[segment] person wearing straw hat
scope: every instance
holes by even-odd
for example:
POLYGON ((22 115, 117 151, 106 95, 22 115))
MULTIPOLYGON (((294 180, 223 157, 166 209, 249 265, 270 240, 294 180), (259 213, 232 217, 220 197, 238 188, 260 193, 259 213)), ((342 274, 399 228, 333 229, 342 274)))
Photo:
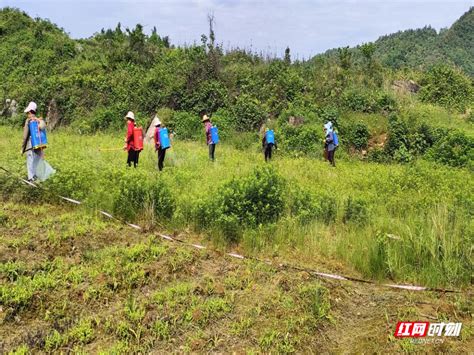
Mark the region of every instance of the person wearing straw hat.
POLYGON ((127 164, 130 168, 133 161, 134 168, 136 168, 138 164, 139 152, 135 150, 134 143, 134 136, 133 138, 135 123, 135 117, 133 112, 129 111, 125 117, 127 120, 127 133, 126 133, 124 149, 128 151, 127 164))
POLYGON ((215 148, 216 144, 214 144, 212 140, 211 133, 212 124, 209 117, 205 113, 202 117, 202 122, 204 125, 206 137, 206 141, 208 146, 209 152, 209 159, 212 161, 216 160, 215 159, 215 148))
POLYGON ((31 139, 31 133, 29 127, 30 122, 33 120, 39 121, 38 127, 42 130, 46 129, 46 125, 43 119, 36 117, 37 108, 37 104, 34 102, 30 102, 24 111, 28 115, 24 125, 23 134, 22 150, 22 154, 26 152, 27 171, 28 177, 28 181, 32 182, 37 179, 37 168, 39 163, 43 157, 43 148, 33 149, 31 139))
POLYGON ((166 152, 166 148, 163 149, 162 145, 161 144, 160 134, 161 126, 161 122, 159 118, 156 118, 155 123, 155 131, 154 136, 155 146, 155 150, 158 154, 158 170, 162 172, 166 152))

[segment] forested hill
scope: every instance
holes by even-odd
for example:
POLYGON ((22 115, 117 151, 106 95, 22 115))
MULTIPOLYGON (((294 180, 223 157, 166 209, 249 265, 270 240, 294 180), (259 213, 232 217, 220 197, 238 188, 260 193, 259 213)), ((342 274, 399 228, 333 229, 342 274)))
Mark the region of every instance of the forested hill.
MULTIPOLYGON (((384 65, 395 69, 408 68, 421 70, 437 62, 449 62, 461 68, 470 76, 474 76, 474 7, 464 14, 448 29, 442 29, 439 33, 434 29, 429 26, 419 29, 402 31, 381 37, 374 42, 375 46, 375 57, 384 65)), ((363 56, 360 50, 360 45, 352 49, 353 57, 361 60, 363 56)), ((332 49, 323 54, 330 56, 338 55, 337 49, 332 49)))

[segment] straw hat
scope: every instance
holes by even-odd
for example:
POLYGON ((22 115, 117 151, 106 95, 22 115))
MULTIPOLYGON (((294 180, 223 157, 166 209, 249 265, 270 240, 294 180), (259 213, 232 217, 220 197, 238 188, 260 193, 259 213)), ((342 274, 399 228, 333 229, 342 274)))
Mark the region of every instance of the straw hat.
POLYGON ((161 124, 161 122, 159 118, 156 118, 155 125, 156 126, 162 125, 161 124))
POLYGON ((206 115, 204 115, 202 119, 202 123, 203 122, 210 120, 208 116, 206 115))
POLYGON ((135 122, 135 117, 133 112, 131 111, 129 111, 125 117, 125 118, 134 120, 135 122))

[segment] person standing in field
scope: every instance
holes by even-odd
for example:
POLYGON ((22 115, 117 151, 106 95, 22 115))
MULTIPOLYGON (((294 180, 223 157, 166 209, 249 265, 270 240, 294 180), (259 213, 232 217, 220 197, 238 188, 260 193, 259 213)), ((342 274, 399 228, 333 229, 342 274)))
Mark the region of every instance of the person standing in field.
POLYGON ((335 143, 333 130, 331 122, 327 122, 324 126, 325 138, 324 142, 325 144, 325 149, 327 152, 327 159, 332 166, 335 167, 334 155, 336 147, 335 143))
POLYGON ((128 150, 127 164, 129 168, 133 162, 134 168, 136 168, 138 164, 139 155, 139 151, 136 151, 134 145, 134 135, 135 121, 135 117, 133 112, 129 111, 126 116, 127 122, 127 131, 125 139, 125 143, 124 150, 128 150))
POLYGON ((206 137, 206 141, 208 146, 209 152, 209 159, 212 161, 216 160, 215 159, 215 145, 212 140, 211 133, 212 124, 209 117, 205 113, 202 118, 202 121, 204 125, 206 137))
POLYGON ((166 152, 166 148, 163 148, 161 142, 160 134, 161 126, 161 121, 158 119, 156 119, 155 124, 154 140, 155 144, 155 150, 158 154, 158 170, 162 172, 166 152))
POLYGON ((31 134, 29 126, 30 122, 34 120, 38 120, 38 127, 41 131, 46 129, 46 125, 43 119, 36 117, 37 105, 35 102, 30 102, 27 107, 23 112, 27 114, 27 118, 24 125, 23 131, 22 154, 26 152, 26 159, 27 167, 28 181, 32 182, 37 179, 37 168, 39 163, 43 157, 43 148, 33 149, 31 138, 31 134))
POLYGON ((262 145, 264 152, 265 161, 267 162, 267 161, 271 160, 272 156, 272 152, 273 148, 278 149, 277 146, 275 139, 274 141, 273 131, 272 131, 267 128, 264 133, 262 141, 262 145), (269 138, 270 131, 272 133, 271 136, 273 138, 269 138))

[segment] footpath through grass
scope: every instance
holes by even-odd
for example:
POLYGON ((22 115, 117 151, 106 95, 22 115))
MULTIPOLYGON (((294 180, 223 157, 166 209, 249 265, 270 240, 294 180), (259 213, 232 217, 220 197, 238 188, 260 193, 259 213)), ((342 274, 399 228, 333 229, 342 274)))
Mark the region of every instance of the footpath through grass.
MULTIPOLYGON (((100 151, 99 148, 121 148, 123 137, 104 134, 79 136, 63 131, 50 134, 46 158, 57 170, 56 176, 43 184, 55 193, 82 200, 90 206, 97 207, 120 214, 150 228, 165 228, 169 231, 190 231, 221 247, 241 248, 247 253, 290 256, 296 251, 304 262, 322 258, 339 262, 368 278, 417 283, 440 287, 463 287, 469 285, 472 269, 474 182, 471 171, 442 166, 420 160, 410 165, 385 165, 351 160, 337 161, 337 168, 331 168, 322 160, 304 157, 294 158, 277 152, 272 164, 265 164, 257 141, 243 147, 235 138, 232 144, 224 142, 217 147, 215 164, 207 161, 207 148, 203 143, 176 141, 167 153, 164 172, 156 171, 156 157, 150 146, 141 154, 139 169, 125 169, 126 154, 122 151, 100 151), (275 200, 268 198, 264 204, 257 206, 245 199, 264 200, 266 192, 275 200), (151 197, 143 195, 146 189, 152 189, 151 197), (267 177, 276 183, 266 184, 267 177), (128 202, 132 203, 133 209, 125 207, 128 202), (245 211, 253 207, 251 216, 245 211), (261 170, 264 165, 274 168, 261 170)), ((0 143, 0 164, 24 176, 25 162, 19 151, 21 131, 0 126, 0 133, 4 138, 0 143)), ((49 195, 37 195, 1 173, 2 193, 5 198, 24 200, 39 204, 43 201, 58 201, 49 195)))

